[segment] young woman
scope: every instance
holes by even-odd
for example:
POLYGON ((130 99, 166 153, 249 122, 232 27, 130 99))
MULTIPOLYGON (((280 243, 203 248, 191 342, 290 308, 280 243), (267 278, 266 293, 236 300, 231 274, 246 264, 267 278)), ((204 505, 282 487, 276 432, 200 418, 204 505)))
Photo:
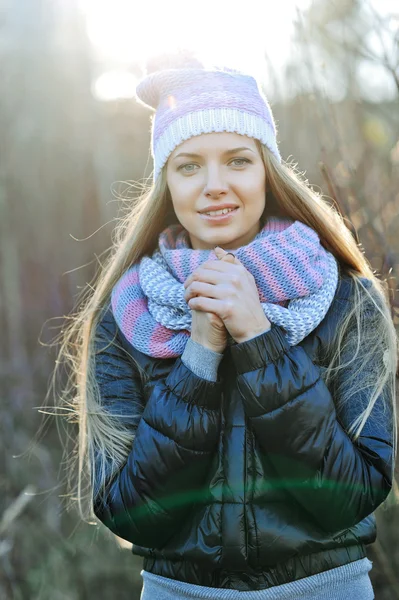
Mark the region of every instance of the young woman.
POLYGON ((71 355, 79 402, 71 404, 80 418, 78 500, 83 517, 87 498, 89 513, 115 534, 132 543, 132 553, 144 557, 142 599, 342 599, 374 599, 365 547, 376 539, 375 509, 386 499, 392 487, 396 448, 395 381, 397 342, 386 292, 336 210, 306 184, 280 157, 272 112, 254 77, 231 69, 207 68, 193 58, 189 63, 172 63, 147 75, 136 88, 139 99, 156 111, 152 126, 153 182, 121 224, 113 253, 105 264, 92 294, 67 332, 67 342, 75 341, 71 355), (89 494, 81 492, 86 474, 89 494))

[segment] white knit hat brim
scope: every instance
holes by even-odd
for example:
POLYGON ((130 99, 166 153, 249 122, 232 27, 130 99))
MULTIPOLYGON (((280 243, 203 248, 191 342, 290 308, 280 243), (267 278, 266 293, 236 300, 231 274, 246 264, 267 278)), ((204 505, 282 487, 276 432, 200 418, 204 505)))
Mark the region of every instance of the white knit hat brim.
POLYGON ((175 148, 188 139, 205 133, 218 132, 233 132, 256 139, 267 146, 277 159, 281 163, 281 156, 277 147, 275 131, 272 125, 267 123, 264 119, 250 113, 228 108, 219 108, 215 109, 207 109, 190 113, 173 121, 157 140, 156 146, 152 148, 154 161, 154 181, 157 179, 168 158, 175 148))

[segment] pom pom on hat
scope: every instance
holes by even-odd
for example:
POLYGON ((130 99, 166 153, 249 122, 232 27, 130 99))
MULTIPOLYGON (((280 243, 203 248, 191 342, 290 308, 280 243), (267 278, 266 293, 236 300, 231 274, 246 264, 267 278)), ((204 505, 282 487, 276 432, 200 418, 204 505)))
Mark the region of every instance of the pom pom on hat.
POLYGON ((204 69, 204 64, 193 50, 187 49, 177 49, 168 52, 155 54, 149 57, 146 62, 143 69, 145 76, 139 83, 136 89, 136 94, 139 100, 145 105, 157 110, 161 95, 164 90, 165 85, 171 85, 174 71, 177 71, 176 75, 180 75, 185 70, 199 69, 200 70, 204 69))

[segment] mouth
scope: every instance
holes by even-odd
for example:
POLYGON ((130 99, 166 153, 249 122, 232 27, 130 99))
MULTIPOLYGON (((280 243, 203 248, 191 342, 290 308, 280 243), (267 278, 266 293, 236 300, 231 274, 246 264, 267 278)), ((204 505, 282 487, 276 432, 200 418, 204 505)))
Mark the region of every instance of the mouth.
POLYGON ((199 213, 200 217, 205 220, 211 222, 224 222, 228 221, 234 217, 239 210, 239 207, 236 208, 232 210, 231 210, 225 214, 215 215, 211 215, 204 213, 199 213))

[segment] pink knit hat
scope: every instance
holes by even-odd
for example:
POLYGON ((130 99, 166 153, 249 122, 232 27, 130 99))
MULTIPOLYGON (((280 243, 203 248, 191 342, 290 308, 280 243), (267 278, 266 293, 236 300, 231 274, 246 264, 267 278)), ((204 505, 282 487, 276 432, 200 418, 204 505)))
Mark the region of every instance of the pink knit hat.
POLYGON ((191 53, 184 50, 172 55, 166 55, 147 65, 147 74, 139 83, 136 89, 137 98, 144 104, 156 110, 152 123, 152 137, 151 150, 154 161, 154 181, 156 180, 170 155, 176 147, 189 138, 205 133, 226 131, 248 136, 257 139, 266 145, 278 160, 281 161, 276 139, 276 128, 271 109, 255 78, 238 70, 222 67, 207 68, 191 53))

